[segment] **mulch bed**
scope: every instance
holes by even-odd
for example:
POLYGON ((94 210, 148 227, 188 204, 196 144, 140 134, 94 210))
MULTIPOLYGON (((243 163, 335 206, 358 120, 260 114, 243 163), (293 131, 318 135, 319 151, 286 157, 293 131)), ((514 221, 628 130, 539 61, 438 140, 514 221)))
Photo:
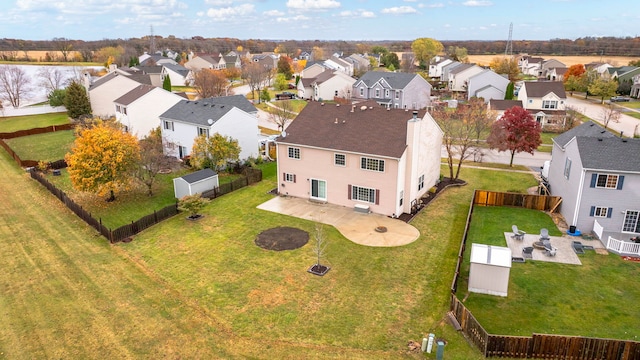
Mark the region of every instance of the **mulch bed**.
POLYGON ((453 179, 445 177, 433 187, 435 187, 435 192, 428 191, 420 200, 421 207, 415 212, 411 214, 403 213, 397 218, 408 223, 425 207, 447 188, 453 186, 463 186, 467 184, 466 181, 459 179, 453 179))
POLYGON ((259 234, 255 240, 256 245, 266 250, 271 250, 278 251, 298 249, 308 243, 309 239, 309 233, 301 229, 290 227, 276 227, 264 231, 259 234))

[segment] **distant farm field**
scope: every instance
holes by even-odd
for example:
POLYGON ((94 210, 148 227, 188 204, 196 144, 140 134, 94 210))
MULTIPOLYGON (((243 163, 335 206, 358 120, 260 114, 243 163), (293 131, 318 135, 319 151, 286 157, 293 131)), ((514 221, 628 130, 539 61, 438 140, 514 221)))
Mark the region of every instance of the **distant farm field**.
MULTIPOLYGON (((592 62, 605 62, 615 66, 622 66, 627 65, 630 61, 640 59, 634 57, 612 56, 566 56, 544 55, 539 55, 531 54, 532 56, 541 57, 544 59, 555 59, 567 65, 567 67, 577 64, 586 64, 592 62)), ((488 65, 495 57, 502 57, 505 55, 500 54, 496 55, 469 55, 469 62, 481 65, 488 65)))

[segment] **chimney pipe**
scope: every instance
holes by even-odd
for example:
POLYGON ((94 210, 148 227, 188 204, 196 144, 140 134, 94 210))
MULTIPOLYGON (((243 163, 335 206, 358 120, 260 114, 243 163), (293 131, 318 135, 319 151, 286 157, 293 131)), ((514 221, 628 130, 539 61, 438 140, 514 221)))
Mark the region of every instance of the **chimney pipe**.
POLYGON ((413 111, 413 119, 417 119, 418 111, 413 111))

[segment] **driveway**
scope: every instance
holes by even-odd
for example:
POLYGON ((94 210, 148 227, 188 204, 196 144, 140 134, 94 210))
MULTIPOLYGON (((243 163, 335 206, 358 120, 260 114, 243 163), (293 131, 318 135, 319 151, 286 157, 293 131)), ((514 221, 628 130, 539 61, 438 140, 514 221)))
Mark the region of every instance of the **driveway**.
POLYGON ((420 235, 419 231, 414 227, 400 220, 373 213, 365 214, 356 212, 351 208, 325 203, 312 202, 306 199, 284 196, 277 196, 272 199, 258 206, 257 208, 334 226, 341 234, 354 243, 366 246, 379 247, 391 247, 402 246, 414 242, 420 235), (375 231, 379 227, 387 228, 385 232, 375 231))
MULTIPOLYGON (((603 112, 604 106, 599 103, 595 103, 590 100, 586 100, 578 95, 577 97, 567 96, 566 105, 575 109, 575 110, 597 122, 602 124, 603 112)), ((622 113, 618 122, 609 122, 608 127, 618 132, 622 132, 624 136, 633 137, 635 134, 640 135, 640 120, 622 113)))

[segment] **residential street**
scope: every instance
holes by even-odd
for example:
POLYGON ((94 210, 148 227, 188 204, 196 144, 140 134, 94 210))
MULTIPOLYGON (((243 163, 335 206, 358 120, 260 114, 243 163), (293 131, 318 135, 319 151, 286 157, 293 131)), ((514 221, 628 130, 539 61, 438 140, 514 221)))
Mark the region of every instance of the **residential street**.
MULTIPOLYGON (((571 107, 581 113, 597 122, 602 123, 603 111, 603 105, 594 102, 590 100, 586 100, 577 93, 573 97, 568 95, 566 105, 571 107)), ((622 113, 618 122, 609 122, 608 127, 618 132, 623 132, 623 136, 633 137, 635 134, 640 136, 640 120, 624 114, 622 113)))

